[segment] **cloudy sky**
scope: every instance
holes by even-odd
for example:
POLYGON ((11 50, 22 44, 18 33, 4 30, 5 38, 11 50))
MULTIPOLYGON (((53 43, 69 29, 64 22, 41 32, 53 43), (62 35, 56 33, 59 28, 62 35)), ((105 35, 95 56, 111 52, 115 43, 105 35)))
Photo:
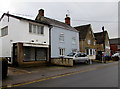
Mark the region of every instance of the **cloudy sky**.
POLYGON ((22 1, 16 0, 17 1, 9 0, 2 0, 2 2, 0 4, 0 16, 5 12, 9 11, 10 14, 18 15, 19 16, 28 18, 33 19, 35 18, 38 13, 38 10, 42 8, 43 9, 45 10, 45 16, 50 18, 58 20, 64 22, 65 15, 68 14, 71 18, 71 24, 73 27, 87 24, 91 24, 94 32, 98 32, 102 31, 102 26, 105 26, 105 30, 107 30, 110 38, 114 38, 118 37, 118 0, 103 0, 105 1, 99 0, 98 1, 90 0, 89 2, 86 0, 82 1, 84 0, 77 1, 79 0, 74 0, 74 2, 70 0, 44 0, 44 2, 43 2, 40 0, 28 0, 30 1, 24 0, 20 0, 22 1))

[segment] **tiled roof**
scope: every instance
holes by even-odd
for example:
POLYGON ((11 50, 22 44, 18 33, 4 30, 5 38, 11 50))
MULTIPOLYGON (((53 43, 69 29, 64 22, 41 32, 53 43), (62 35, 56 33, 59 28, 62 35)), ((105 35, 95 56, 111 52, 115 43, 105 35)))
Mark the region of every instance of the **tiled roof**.
MULTIPOLYGON (((97 32, 99 33, 94 33, 94 34, 96 41, 97 44, 103 44, 104 40, 103 42, 103 32, 97 32)), ((105 37, 107 35, 107 31, 104 31, 105 37)))
MULTIPOLYGON (((35 20, 40 21, 42 21, 43 22, 51 25, 54 26, 66 29, 67 30, 75 31, 78 32, 76 29, 63 22, 61 22, 57 20, 49 18, 42 16, 40 17, 39 17, 40 18, 35 20)), ((35 17, 37 18, 39 16, 35 17)))
POLYGON ((84 25, 75 27, 73 27, 79 31, 79 38, 80 40, 84 40, 85 39, 88 32, 91 28, 91 25, 89 23, 88 25, 84 25))
POLYGON ((12 17, 17 19, 24 20, 37 23, 46 25, 50 25, 50 24, 40 21, 33 20, 25 18, 19 16, 11 15, 13 14, 4 13, 0 19, 1 22, 1 20, 4 16, 4 15, 12 17))

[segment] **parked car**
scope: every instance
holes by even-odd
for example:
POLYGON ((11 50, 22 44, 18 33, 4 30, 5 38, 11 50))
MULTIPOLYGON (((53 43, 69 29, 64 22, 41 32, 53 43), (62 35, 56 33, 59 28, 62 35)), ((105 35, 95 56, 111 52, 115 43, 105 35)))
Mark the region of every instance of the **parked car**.
POLYGON ((73 58, 73 62, 75 63, 79 62, 83 62, 87 64, 90 64, 90 61, 88 57, 85 53, 76 52, 72 52, 68 54, 67 57, 73 58))
POLYGON ((120 53, 116 53, 111 56, 112 58, 112 60, 116 61, 120 60, 120 53))

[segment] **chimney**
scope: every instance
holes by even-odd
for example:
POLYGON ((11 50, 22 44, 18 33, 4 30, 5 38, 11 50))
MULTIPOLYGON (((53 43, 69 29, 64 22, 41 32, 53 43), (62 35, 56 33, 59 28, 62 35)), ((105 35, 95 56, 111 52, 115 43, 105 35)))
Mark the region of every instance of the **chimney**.
POLYGON ((44 11, 45 10, 41 9, 39 11, 39 16, 44 16, 44 11))
POLYGON ((65 23, 69 25, 70 25, 70 16, 69 18, 67 14, 66 13, 65 23))

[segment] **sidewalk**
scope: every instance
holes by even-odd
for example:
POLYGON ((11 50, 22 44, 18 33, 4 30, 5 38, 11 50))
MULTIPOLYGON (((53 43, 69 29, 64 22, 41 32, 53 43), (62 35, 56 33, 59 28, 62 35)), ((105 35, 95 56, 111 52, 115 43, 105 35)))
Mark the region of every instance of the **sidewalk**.
POLYGON ((52 77, 58 75, 62 75, 68 73, 74 72, 76 71, 85 70, 90 68, 94 68, 97 64, 97 66, 101 66, 103 64, 99 63, 94 63, 96 64, 88 65, 83 64, 79 65, 75 65, 74 67, 70 67, 56 66, 47 66, 37 67, 21 68, 17 68, 11 67, 7 68, 9 69, 8 73, 8 77, 4 80, 3 81, 2 87, 3 86, 12 87, 12 85, 24 83, 36 80, 45 78, 50 77, 52 77))
POLYGON ((2 86, 6 86, 10 87, 14 84, 17 84, 31 81, 44 78, 51 76, 53 76, 65 73, 66 71, 67 70, 71 68, 71 67, 56 66, 44 66, 40 67, 35 67, 23 68, 19 68, 9 67, 8 70, 8 77, 4 80, 2 82, 2 86))

